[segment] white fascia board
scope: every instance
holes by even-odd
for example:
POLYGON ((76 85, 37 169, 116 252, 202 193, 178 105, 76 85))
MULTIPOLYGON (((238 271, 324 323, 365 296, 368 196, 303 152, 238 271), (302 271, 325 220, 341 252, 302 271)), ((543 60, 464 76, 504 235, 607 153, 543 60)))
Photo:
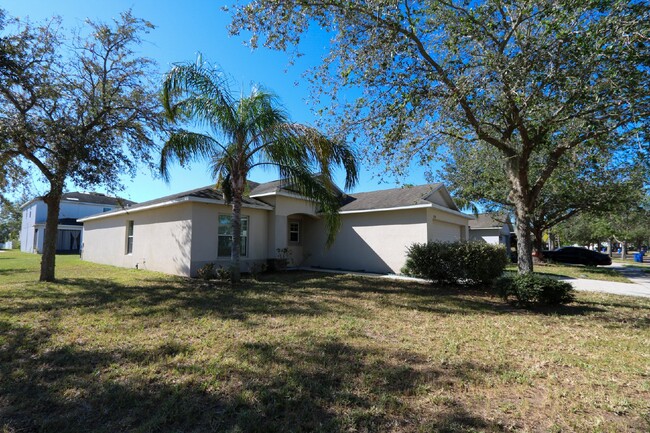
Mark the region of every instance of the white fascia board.
POLYGON ((152 204, 146 206, 136 207, 132 209, 128 208, 125 208, 118 211, 113 211, 94 215, 78 219, 77 218, 77 222, 84 222, 115 216, 133 213, 141 211, 153 209, 182 203, 187 201, 187 197, 180 199, 176 199, 164 202, 152 204))
POLYGON ((469 227, 471 231, 472 230, 500 230, 504 227, 495 226, 491 226, 493 227, 469 227))
POLYGON ((40 200, 41 202, 42 200, 43 199, 35 198, 28 201, 22 205, 20 207, 21 211, 22 210, 31 205, 32 204, 33 204, 40 200))
MULTIPOLYGON (((219 204, 229 206, 231 205, 222 201, 211 199, 201 198, 195 197, 189 197, 187 201, 193 202, 204 203, 215 204, 219 204)), ((250 204, 242 203, 242 208, 253 208, 267 210, 273 210, 273 207, 269 205, 255 204, 250 204)))
POLYGON ((390 211, 403 210, 414 209, 425 208, 429 208, 433 207, 432 204, 417 204, 419 205, 402 206, 400 207, 382 208, 359 210, 339 211, 339 214, 353 214, 364 213, 381 212, 390 211))
POLYGON ((252 195, 249 197, 254 198, 262 197, 277 196, 281 196, 299 199, 312 202, 314 201, 300 194, 296 193, 288 192, 283 190, 277 191, 278 190, 270 192, 259 194, 252 195))
MULTIPOLYGON (((84 222, 115 216, 129 214, 146 210, 148 210, 185 203, 192 202, 227 205, 223 201, 194 197, 185 197, 171 200, 165 202, 157 203, 145 206, 131 208, 127 208, 117 211, 102 213, 76 220, 79 222, 84 222)), ((267 210, 271 210, 274 209, 270 206, 254 205, 242 204, 242 208, 255 208, 267 210)))
POLYGON ((464 218, 468 220, 473 220, 476 218, 475 217, 456 210, 450 209, 446 207, 433 203, 432 204, 432 208, 448 213, 464 218))
MULTIPOLYGON (((81 230, 84 226, 76 225, 67 225, 59 224, 58 226, 57 224, 57 229, 77 230, 81 230)), ((39 228, 45 227, 45 223, 37 223, 32 226, 32 227, 39 228)))
POLYGON ((391 211, 404 210, 426 208, 432 208, 440 210, 444 212, 452 214, 469 220, 474 219, 474 217, 433 203, 428 204, 421 204, 406 206, 395 207, 387 208, 383 208, 360 210, 340 211, 339 214, 354 214, 361 213, 380 212, 391 211))

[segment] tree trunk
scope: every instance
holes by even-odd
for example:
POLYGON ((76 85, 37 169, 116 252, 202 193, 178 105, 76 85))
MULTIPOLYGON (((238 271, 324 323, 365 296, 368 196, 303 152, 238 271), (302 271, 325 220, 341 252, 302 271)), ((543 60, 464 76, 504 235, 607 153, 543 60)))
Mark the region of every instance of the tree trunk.
POLYGON ((608 256, 611 258, 613 254, 613 247, 612 249, 613 240, 612 238, 608 238, 608 242, 607 251, 608 256))
POLYGON ((627 240, 626 240, 622 242, 621 251, 621 259, 624 260, 626 259, 627 254, 628 244, 627 240))
POLYGON ((528 183, 528 171, 526 165, 521 166, 519 158, 510 157, 506 161, 506 170, 510 186, 510 190, 508 197, 514 207, 514 211, 517 222, 515 230, 517 238, 518 274, 527 274, 533 272, 532 246, 531 237, 531 225, 532 221, 534 197, 531 197, 530 187, 528 183))
POLYGON ((533 230, 534 243, 533 241, 533 248, 537 255, 540 259, 543 258, 542 252, 544 248, 543 235, 543 229, 539 229, 535 228, 533 230))
POLYGON ((231 265, 231 283, 234 284, 239 283, 241 279, 240 263, 241 231, 241 212, 243 189, 241 180, 233 176, 232 181, 233 200, 232 205, 232 218, 231 222, 232 226, 231 265))
POLYGON ((518 269, 519 274, 524 274, 533 272, 532 247, 531 234, 529 229, 530 219, 528 212, 524 209, 517 206, 515 208, 515 215, 517 219, 516 229, 517 241, 518 269))
POLYGON ((58 223, 61 199, 63 187, 62 186, 52 186, 50 192, 44 197, 44 201, 47 205, 47 215, 44 233, 44 239, 41 262, 40 281, 46 281, 51 282, 55 280, 55 270, 56 244, 58 232, 58 223))

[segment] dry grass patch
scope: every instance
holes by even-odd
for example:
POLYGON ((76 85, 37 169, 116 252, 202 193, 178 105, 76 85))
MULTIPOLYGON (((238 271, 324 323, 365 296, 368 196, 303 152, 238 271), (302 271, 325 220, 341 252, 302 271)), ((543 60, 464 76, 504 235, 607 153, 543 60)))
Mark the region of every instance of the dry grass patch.
POLYGON ((137 431, 141 432, 168 431, 318 431, 471 432, 540 431, 628 432, 650 430, 650 301, 580 292, 575 304, 553 310, 530 311, 514 309, 489 293, 350 276, 309 273, 270 274, 235 288, 143 271, 113 268, 81 262, 76 257, 58 257, 59 283, 36 284, 38 257, 8 252, 0 258, 0 424, 5 431, 137 431))

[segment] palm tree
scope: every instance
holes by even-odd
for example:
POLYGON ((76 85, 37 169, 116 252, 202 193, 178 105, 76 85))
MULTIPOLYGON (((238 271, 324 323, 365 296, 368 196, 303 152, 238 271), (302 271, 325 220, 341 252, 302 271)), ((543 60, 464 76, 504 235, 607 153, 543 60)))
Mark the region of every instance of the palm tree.
POLYGON ((333 241, 339 226, 338 209, 341 202, 332 178, 334 168, 342 166, 346 173, 345 189, 351 188, 358 180, 358 169, 354 152, 344 143, 329 139, 317 130, 308 126, 292 123, 274 95, 261 88, 254 88, 248 96, 234 97, 221 71, 200 60, 196 64, 177 64, 166 74, 163 85, 163 106, 170 120, 175 123, 190 121, 198 128, 207 129, 208 134, 179 129, 173 131, 162 149, 159 172, 169 181, 168 164, 176 160, 182 166, 195 159, 209 159, 218 186, 232 207, 231 282, 239 282, 240 272, 241 207, 249 173, 254 167, 273 166, 277 168, 280 176, 298 192, 318 203, 327 223, 329 244, 333 241))

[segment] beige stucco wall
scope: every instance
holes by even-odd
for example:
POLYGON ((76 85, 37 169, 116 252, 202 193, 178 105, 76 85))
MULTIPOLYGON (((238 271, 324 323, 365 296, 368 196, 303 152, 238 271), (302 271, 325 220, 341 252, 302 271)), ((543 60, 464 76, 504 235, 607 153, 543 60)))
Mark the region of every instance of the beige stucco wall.
POLYGON ((427 213, 427 239, 430 241, 443 241, 450 242, 469 239, 468 219, 434 208, 426 209, 427 213))
POLYGON ((113 216, 84 222, 83 245, 82 258, 88 261, 116 266, 133 268, 137 264, 139 268, 180 275, 190 275, 190 253, 192 225, 192 204, 186 203, 177 205, 113 216), (126 254, 127 224, 129 220, 134 220, 133 254, 126 254))
POLYGON ((483 241, 487 243, 496 245, 501 244, 505 245, 507 250, 510 246, 510 231, 507 225, 504 225, 500 230, 495 228, 474 229, 470 230, 470 240, 475 241, 483 241))
POLYGON ((305 231, 305 226, 316 217, 316 208, 313 202, 294 197, 289 197, 282 195, 277 196, 261 197, 260 199, 273 206, 274 210, 269 212, 268 221, 268 237, 267 252, 268 258, 276 258, 278 255, 277 250, 287 248, 290 250, 290 266, 301 266, 304 262, 306 251, 304 247, 303 240, 296 244, 289 243, 289 236, 288 227, 289 221, 299 221, 301 226, 300 235, 304 239, 305 231))
MULTIPOLYGON (((123 267, 137 267, 173 274, 195 277, 197 269, 207 263, 217 263, 227 267, 231 259, 224 257, 217 257, 218 214, 231 214, 231 207, 224 205, 201 203, 185 203, 94 220, 84 222, 84 241, 83 260, 123 267), (127 223, 130 219, 134 221, 133 254, 126 254, 126 237, 127 223)), ((242 270, 247 271, 252 262, 265 262, 267 258, 267 222, 269 210, 244 208, 241 215, 249 217, 248 255, 242 258, 242 270)))
MULTIPOLYGON (((225 267, 229 267, 230 257, 217 257, 218 221, 218 214, 231 215, 231 206, 202 203, 192 203, 192 215, 193 227, 191 243, 191 261, 190 272, 192 276, 196 274, 196 270, 208 263, 214 263, 225 267)), ((242 270, 247 272, 252 263, 265 263, 267 258, 268 244, 268 223, 269 211, 264 209, 242 208, 242 216, 247 216, 249 220, 248 255, 241 258, 242 270)))
POLYGON ((329 268, 384 273, 399 273, 405 262, 406 248, 414 242, 427 242, 427 230, 426 209, 413 209, 379 212, 372 212, 341 215, 341 228, 333 245, 329 250, 325 249, 326 234, 324 222, 320 220, 306 224, 305 237, 303 245, 309 257, 304 264, 329 268))

